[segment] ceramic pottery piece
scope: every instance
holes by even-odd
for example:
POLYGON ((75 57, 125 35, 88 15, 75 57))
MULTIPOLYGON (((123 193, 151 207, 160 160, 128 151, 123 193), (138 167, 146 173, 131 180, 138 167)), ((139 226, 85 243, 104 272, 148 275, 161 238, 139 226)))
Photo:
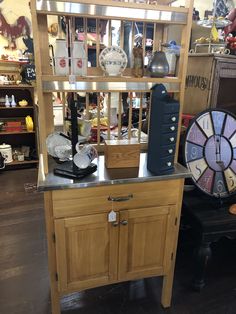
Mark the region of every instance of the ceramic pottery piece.
POLYGON ((72 57, 72 70, 74 75, 85 76, 87 75, 87 61, 86 54, 83 42, 75 41, 73 42, 72 57))
POLYGON ((150 74, 151 77, 162 77, 166 76, 169 72, 169 66, 165 53, 161 51, 156 51, 153 56, 148 66, 148 70, 150 74))
POLYGON ((100 54, 99 57, 99 62, 101 67, 103 71, 105 71, 107 75, 112 76, 116 76, 121 75, 122 71, 123 72, 127 65, 127 58, 126 54, 123 49, 117 46, 106 47, 100 54))
POLYGON ((66 40, 58 39, 57 38, 55 45, 55 74, 58 75, 68 75, 69 73, 69 66, 68 51, 66 45, 66 40))
POLYGON ((3 144, 0 145, 0 152, 2 156, 4 159, 5 164, 9 163, 13 161, 12 154, 12 149, 11 145, 3 143, 3 144))

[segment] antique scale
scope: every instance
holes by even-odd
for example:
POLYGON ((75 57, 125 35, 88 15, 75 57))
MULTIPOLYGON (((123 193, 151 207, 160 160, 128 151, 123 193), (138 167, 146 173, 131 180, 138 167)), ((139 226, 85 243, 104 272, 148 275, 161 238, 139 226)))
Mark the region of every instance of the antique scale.
POLYGON ((184 150, 184 154, 186 165, 192 174, 192 178, 198 188, 209 195, 219 198, 224 198, 229 196, 236 192, 236 117, 229 112, 219 109, 210 109, 201 113, 193 119, 191 124, 186 133, 186 138, 184 150))

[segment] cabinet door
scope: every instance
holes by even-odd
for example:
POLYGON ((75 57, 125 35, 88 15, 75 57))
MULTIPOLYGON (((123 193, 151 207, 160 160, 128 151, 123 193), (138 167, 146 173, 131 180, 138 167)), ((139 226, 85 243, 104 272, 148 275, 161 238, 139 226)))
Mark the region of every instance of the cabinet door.
POLYGON ((74 291, 105 284, 117 278, 118 238, 118 227, 113 226, 113 224, 108 222, 107 214, 97 214, 95 215, 84 216, 73 218, 61 219, 55 220, 56 246, 57 267, 59 291, 74 291))
POLYGON ((163 275, 170 262, 166 261, 171 259, 172 252, 171 237, 171 231, 174 225, 173 220, 171 206, 162 206, 143 209, 129 210, 120 212, 120 228, 119 251, 119 268, 118 275, 120 280, 127 280, 139 278, 156 275, 163 275))

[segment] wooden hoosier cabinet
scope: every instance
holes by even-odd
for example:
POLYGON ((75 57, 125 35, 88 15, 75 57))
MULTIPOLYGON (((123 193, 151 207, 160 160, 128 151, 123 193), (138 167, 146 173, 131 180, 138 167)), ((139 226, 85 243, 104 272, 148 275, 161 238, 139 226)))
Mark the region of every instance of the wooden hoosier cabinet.
MULTIPOLYGON (((69 92, 75 93, 80 92, 86 93, 86 102, 85 109, 89 111, 89 93, 108 93, 108 125, 111 121, 111 105, 112 93, 119 93, 117 119, 118 139, 121 139, 122 129, 121 93, 139 93, 141 99, 144 93, 148 93, 154 84, 163 83, 169 92, 177 94, 180 101, 180 113, 181 115, 184 96, 189 41, 192 16, 193 1, 186 1, 186 7, 177 8, 169 5, 170 1, 161 0, 159 4, 117 2, 109 0, 93 3, 87 0, 31 0, 31 5, 37 74, 37 84, 39 104, 40 136, 40 154, 38 189, 44 192, 48 248, 48 257, 50 274, 52 305, 52 314, 60 314, 60 297, 69 293, 103 285, 153 276, 163 276, 162 303, 163 307, 170 307, 172 288, 184 179, 189 173, 176 162, 173 173, 161 176, 154 175, 147 170, 147 157, 145 152, 141 152, 139 167, 129 168, 109 169, 105 167, 104 156, 100 155, 95 161, 98 171, 79 180, 56 176, 53 171, 55 164, 47 155, 46 138, 53 130, 52 93, 60 93, 65 101, 69 92), (98 39, 92 48, 85 41, 85 52, 93 48, 96 53, 96 66, 89 68, 85 77, 76 76, 73 82, 69 76, 54 75, 50 63, 48 43, 48 15, 75 17, 82 17, 85 25, 90 17, 96 20, 97 39, 100 37, 98 24, 100 20, 107 20, 108 46, 112 46, 112 20, 120 20, 120 46, 124 48, 125 36, 124 28, 125 21, 129 21, 134 31, 136 21, 142 23, 143 39, 145 43, 147 25, 152 24, 153 34, 153 50, 157 49, 159 41, 167 40, 169 24, 180 25, 182 30, 179 68, 175 77, 151 78, 145 72, 144 77, 133 77, 131 68, 125 69, 122 76, 104 76, 99 63, 99 55, 102 43, 98 39)), ((138 111, 138 139, 143 150, 146 144, 142 142, 141 129, 143 104, 141 100, 138 111)), ((131 139, 132 113, 132 95, 130 95, 127 135, 131 139)), ((98 134, 100 134, 101 108, 98 102, 97 110, 98 134)), ((96 146, 100 153, 104 148, 104 144, 98 135, 96 146)), ((178 128, 177 143, 180 135, 180 128, 178 128)), ((108 141, 111 134, 108 127, 108 141)), ((181 123, 178 116, 175 121, 181 123)), ((84 35, 87 36, 86 26, 84 35)))

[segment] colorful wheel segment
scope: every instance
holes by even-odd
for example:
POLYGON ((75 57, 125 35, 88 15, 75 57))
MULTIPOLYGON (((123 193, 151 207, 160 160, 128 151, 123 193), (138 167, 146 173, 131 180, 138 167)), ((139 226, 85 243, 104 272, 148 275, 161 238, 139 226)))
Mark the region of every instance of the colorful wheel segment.
POLYGON ((236 118, 232 113, 218 109, 210 109, 212 110, 207 110, 195 117, 186 133, 186 138, 185 142, 184 155, 186 165, 192 174, 192 178, 196 185, 203 191, 209 195, 216 197, 226 197, 236 192, 236 118))

